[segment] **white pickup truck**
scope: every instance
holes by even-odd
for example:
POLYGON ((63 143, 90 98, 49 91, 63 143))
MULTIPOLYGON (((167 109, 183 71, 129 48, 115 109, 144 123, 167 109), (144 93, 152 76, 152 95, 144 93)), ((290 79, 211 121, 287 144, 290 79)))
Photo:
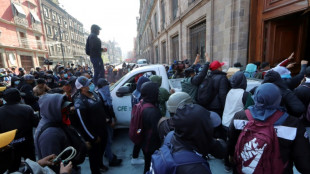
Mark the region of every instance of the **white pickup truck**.
MULTIPOLYGON (((122 78, 110 87, 111 94, 113 101, 113 108, 116 116, 118 120, 116 128, 128 128, 130 123, 132 106, 131 105, 131 94, 136 88, 135 78, 143 73, 143 76, 149 77, 152 75, 157 75, 162 77, 162 83, 161 87, 167 89, 167 90, 174 89, 176 92, 181 91, 181 83, 180 83, 182 79, 168 79, 166 71, 164 65, 149 65, 147 66, 141 67, 133 70, 127 74, 122 78)), ((252 80, 248 80, 248 86, 247 90, 249 90, 256 86, 260 85, 261 81, 252 80)))

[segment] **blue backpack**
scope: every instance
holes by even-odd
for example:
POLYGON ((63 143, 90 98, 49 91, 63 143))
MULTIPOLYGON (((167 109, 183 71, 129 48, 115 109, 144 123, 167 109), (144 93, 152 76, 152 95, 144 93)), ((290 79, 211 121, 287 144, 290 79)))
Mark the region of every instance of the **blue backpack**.
POLYGON ((206 168, 209 172, 209 174, 211 174, 210 168, 208 163, 206 159, 204 159, 200 156, 194 152, 185 150, 180 151, 173 153, 172 152, 173 147, 171 143, 170 143, 174 133, 174 131, 172 131, 167 134, 163 146, 152 155, 151 166, 150 170, 145 174, 176 174, 177 168, 179 166, 192 164, 196 164, 200 163, 206 167, 206 168))

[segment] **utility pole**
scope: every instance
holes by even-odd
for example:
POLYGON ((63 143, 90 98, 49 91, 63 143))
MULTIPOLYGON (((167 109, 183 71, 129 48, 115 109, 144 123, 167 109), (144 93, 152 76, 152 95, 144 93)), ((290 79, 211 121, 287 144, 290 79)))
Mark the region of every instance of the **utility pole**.
POLYGON ((63 66, 67 66, 65 64, 64 53, 62 40, 62 36, 61 31, 60 24, 61 23, 57 22, 58 23, 58 27, 59 33, 58 31, 60 38, 61 48, 63 60, 63 66))

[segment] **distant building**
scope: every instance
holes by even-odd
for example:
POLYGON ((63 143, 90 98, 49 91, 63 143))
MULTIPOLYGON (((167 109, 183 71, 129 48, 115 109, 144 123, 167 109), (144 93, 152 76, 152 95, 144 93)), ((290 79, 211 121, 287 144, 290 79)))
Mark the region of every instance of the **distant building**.
MULTIPOLYGON (((108 49, 107 53, 103 53, 108 55, 109 62, 112 64, 117 64, 122 62, 122 51, 120 47, 119 47, 117 42, 113 41, 110 41, 106 42, 102 42, 102 46, 103 48, 107 48, 108 49)), ((106 63, 105 61, 104 63, 106 63)))
POLYGON ((59 4, 57 0, 41 0, 42 11, 41 11, 46 34, 47 38, 47 44, 49 52, 49 59, 53 60, 53 62, 58 63, 58 62, 63 63, 63 53, 64 55, 65 63, 68 64, 74 63, 75 64, 79 64, 81 65, 86 63, 84 57, 86 57, 85 50, 85 44, 86 42, 84 34, 83 24, 69 14, 63 9, 57 4, 59 4))
POLYGON ((45 38, 42 26, 42 21, 40 13, 40 5, 37 0, 5 0, 1 1, 0 16, 0 67, 23 67, 29 72, 31 68, 38 66, 42 66, 44 61, 44 57, 47 57, 47 48, 45 44, 46 38, 45 38))

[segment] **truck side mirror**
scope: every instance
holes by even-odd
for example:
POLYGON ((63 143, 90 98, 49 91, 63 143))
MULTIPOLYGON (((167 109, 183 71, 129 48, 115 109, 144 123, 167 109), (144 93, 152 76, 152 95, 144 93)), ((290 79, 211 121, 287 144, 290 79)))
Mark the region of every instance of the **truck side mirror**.
POLYGON ((122 97, 126 95, 130 94, 130 88, 127 86, 122 86, 124 87, 120 87, 117 91, 116 93, 117 97, 122 97))

